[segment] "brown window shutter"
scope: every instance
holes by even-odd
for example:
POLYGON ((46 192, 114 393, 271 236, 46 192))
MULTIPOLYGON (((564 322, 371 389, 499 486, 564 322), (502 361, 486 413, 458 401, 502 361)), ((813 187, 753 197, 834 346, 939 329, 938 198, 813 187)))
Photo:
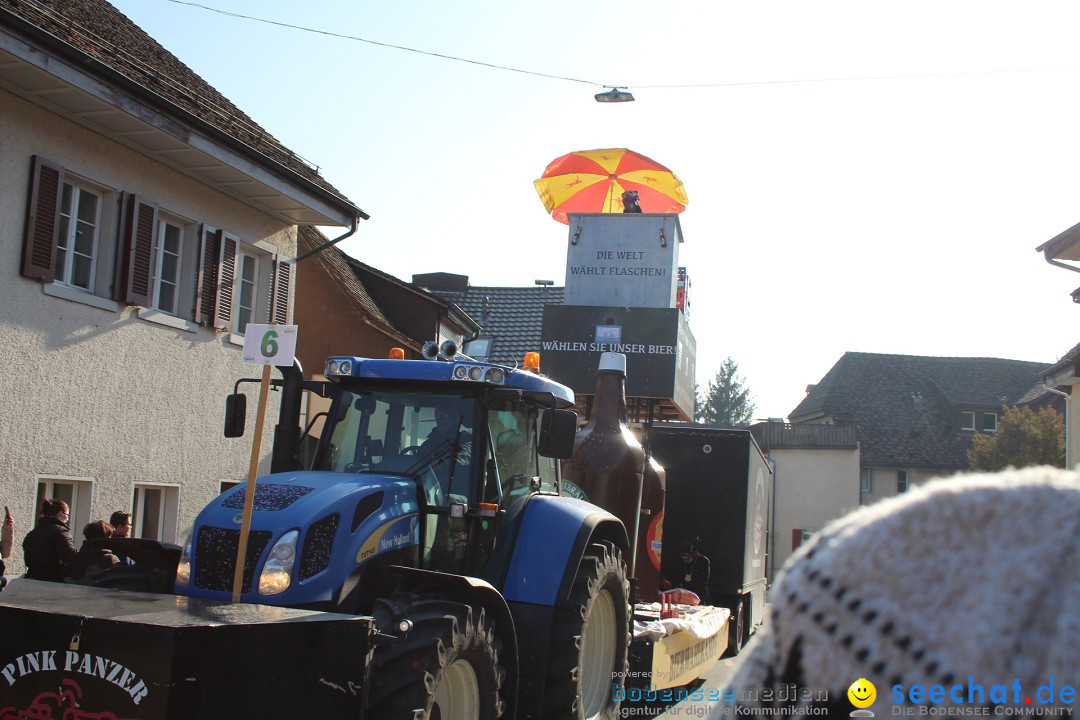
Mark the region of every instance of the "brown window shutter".
POLYGON ((273 287, 269 314, 270 320, 278 324, 288 324, 288 307, 291 276, 291 264, 282 260, 275 260, 274 267, 273 287))
POLYGON ((217 290, 215 301, 215 311, 213 315, 213 327, 229 331, 231 321, 231 316, 237 259, 237 244, 234 239, 221 235, 221 231, 217 231, 222 239, 219 243, 220 249, 217 290))
POLYGON ((127 198, 124 215, 123 234, 123 248, 126 255, 125 292, 123 300, 129 304, 151 307, 153 271, 153 244, 157 222, 158 207, 142 199, 136 195, 132 195, 127 198))
POLYGON ((112 299, 118 302, 125 302, 125 293, 128 283, 128 257, 130 250, 128 243, 127 223, 129 200, 133 197, 130 193, 120 192, 118 200, 118 206, 117 241, 114 262, 114 275, 112 287, 112 299))
POLYGON ((24 240, 21 275, 48 282, 54 281, 54 271, 60 215, 60 204, 64 175, 63 167, 35 155, 32 159, 30 188, 28 195, 27 218, 24 240))
POLYGON ((203 225, 200 229, 201 242, 194 317, 197 322, 205 326, 213 325, 219 273, 220 246, 223 234, 221 230, 209 231, 203 225))

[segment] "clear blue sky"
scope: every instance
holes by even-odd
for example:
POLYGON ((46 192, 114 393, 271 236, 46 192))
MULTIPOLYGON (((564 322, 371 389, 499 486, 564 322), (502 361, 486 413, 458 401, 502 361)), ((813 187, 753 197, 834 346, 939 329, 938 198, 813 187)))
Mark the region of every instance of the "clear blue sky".
POLYGON ((574 150, 626 146, 670 167, 684 182, 691 202, 680 218, 685 240, 680 255, 693 280, 691 326, 698 341, 698 378, 703 386, 730 354, 751 389, 760 417, 787 415, 845 351, 999 357, 1052 363, 1080 340, 1080 309, 1067 295, 1080 284, 1080 274, 1049 266, 1033 248, 1080 221, 1080 62, 1075 56, 1080 4, 1072 2, 813 2, 511 2, 202 0, 206 7, 478 61, 588 81, 580 83, 500 70, 245 20, 163 0, 113 0, 114 4, 292 150, 319 166, 322 175, 373 217, 342 248, 354 257, 408 281, 414 273, 444 271, 469 275, 473 285, 531 285, 536 278, 564 281, 567 228, 547 216, 531 185, 551 159, 574 150), (630 85, 635 103, 602 106, 591 98, 604 85, 630 85))

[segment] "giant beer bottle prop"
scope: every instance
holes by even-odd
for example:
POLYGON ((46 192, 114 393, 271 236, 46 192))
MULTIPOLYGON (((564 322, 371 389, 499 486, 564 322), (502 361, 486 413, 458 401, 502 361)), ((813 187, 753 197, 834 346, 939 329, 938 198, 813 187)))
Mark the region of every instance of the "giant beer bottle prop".
POLYGON ((638 535, 636 573, 638 592, 639 602, 657 602, 659 597, 663 521, 666 493, 666 471, 650 456, 645 466, 642 495, 642 505, 638 535))
POLYGON ((562 475, 568 494, 579 494, 591 503, 611 512, 623 522, 629 538, 631 556, 628 560, 628 568, 632 577, 643 558, 637 558, 637 538, 640 518, 644 453, 642 446, 627 427, 625 393, 626 357, 619 353, 603 353, 600 361, 591 418, 578 433, 573 454, 563 465, 562 475))

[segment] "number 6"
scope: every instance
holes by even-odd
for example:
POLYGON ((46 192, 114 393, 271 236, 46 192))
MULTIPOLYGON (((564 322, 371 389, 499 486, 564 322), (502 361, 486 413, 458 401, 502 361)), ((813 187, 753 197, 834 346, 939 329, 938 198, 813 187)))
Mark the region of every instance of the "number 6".
POLYGON ((272 330, 265 333, 262 340, 261 346, 261 350, 264 357, 272 357, 277 354, 279 347, 277 341, 278 333, 272 330))

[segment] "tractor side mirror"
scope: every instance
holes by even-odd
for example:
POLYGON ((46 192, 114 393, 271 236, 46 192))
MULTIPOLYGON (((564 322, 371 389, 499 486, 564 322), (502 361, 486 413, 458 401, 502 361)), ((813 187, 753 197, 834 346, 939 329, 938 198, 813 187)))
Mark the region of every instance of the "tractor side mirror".
POLYGON ((573 453, 578 418, 575 412, 568 410, 548 409, 542 414, 538 448, 538 452, 541 456, 559 459, 569 459, 573 453))
POLYGON ((246 417, 246 395, 239 393, 230 394, 226 399, 224 432, 224 436, 230 438, 243 436, 245 431, 246 417))

